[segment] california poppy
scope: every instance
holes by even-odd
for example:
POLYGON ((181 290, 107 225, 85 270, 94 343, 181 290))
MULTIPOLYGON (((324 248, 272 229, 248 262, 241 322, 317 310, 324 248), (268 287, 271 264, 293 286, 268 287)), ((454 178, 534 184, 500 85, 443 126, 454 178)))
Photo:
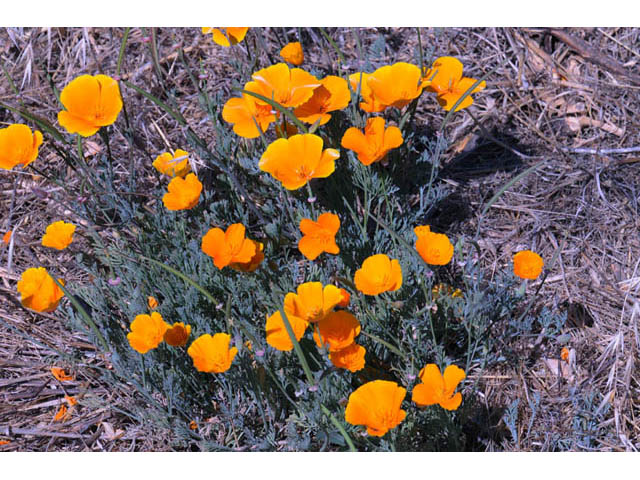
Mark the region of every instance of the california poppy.
POLYGON ((153 310, 157 308, 159 304, 156 298, 152 296, 148 296, 148 306, 150 310, 153 310))
POLYGON ((186 325, 182 322, 176 322, 166 330, 163 337, 164 341, 170 346, 179 347, 186 345, 188 339, 191 332, 191 325, 186 325))
POLYGON ((176 149, 174 154, 167 152, 163 153, 157 157, 152 164, 153 167, 161 173, 171 177, 185 177, 191 170, 188 156, 188 152, 180 149, 176 149))
POLYGON ((287 139, 281 138, 271 143, 263 154, 259 162, 259 168, 269 173, 283 184, 287 190, 296 190, 306 185, 308 181, 314 178, 326 178, 335 171, 335 161, 339 156, 339 152, 335 149, 330 148, 323 150, 323 139, 313 134, 304 134, 302 135, 295 135, 287 139))
MULTIPOLYGON (((276 116, 271 106, 262 103, 258 103, 256 98, 248 94, 243 93, 241 97, 231 98, 225 104, 222 111, 222 118, 227 122, 233 124, 233 131, 238 135, 244 138, 256 138, 260 136, 261 132, 265 132, 271 123, 276 120, 276 116)), ((259 85, 255 82, 247 82, 244 87, 245 90, 259 92, 259 85)))
POLYGON ((354 92, 358 92, 358 87, 362 101, 359 105, 365 112, 372 113, 383 112, 388 106, 384 104, 374 94, 368 83, 368 80, 372 74, 369 73, 360 72, 349 75, 349 81, 354 92))
MULTIPOLYGON (((320 86, 321 82, 315 77, 302 69, 296 68, 290 69, 286 63, 279 63, 261 70, 252 75, 256 89, 252 91, 272 100, 284 107, 297 107, 307 101, 313 95, 313 90, 320 86)), ((257 98, 256 102, 262 104, 267 103, 257 98)))
POLYGON ((360 371, 365 365, 365 359, 366 349, 356 343, 352 343, 344 349, 329 353, 329 358, 335 367, 346 369, 352 372, 360 371))
POLYGON ((395 259, 391 260, 386 254, 378 254, 369 257, 363 262, 362 267, 355 272, 354 282, 358 290, 367 295, 377 295, 386 291, 394 291, 399 289, 402 284, 402 272, 399 262, 395 259))
MULTIPOLYGON (((289 351, 293 349, 293 344, 286 328, 280 310, 267 317, 266 326, 266 340, 268 344, 280 351, 289 351)), ((294 334, 295 338, 299 341, 302 337, 308 325, 308 322, 286 311, 286 315, 294 334)))
POLYGON ((317 329, 313 332, 314 339, 319 347, 327 347, 330 352, 336 352, 345 348, 354 343, 355 337, 359 335, 361 328, 360 323, 354 315, 344 310, 330 312, 330 313, 317 323, 317 329))
POLYGON ((58 367, 51 367, 50 370, 52 374, 57 380, 62 381, 69 381, 74 380, 74 377, 66 373, 65 369, 58 367))
POLYGON ((299 227, 303 235, 298 244, 298 248, 303 255, 310 260, 314 260, 322 253, 338 254, 340 250, 335 241, 335 236, 340 227, 340 221, 338 216, 332 213, 324 213, 319 216, 317 221, 305 218, 300 221, 299 227))
POLYGON ((304 61, 304 55, 301 43, 299 42, 290 42, 281 49, 279 53, 282 58, 286 61, 296 66, 301 65, 304 61))
POLYGON ((307 322, 318 322, 328 315, 342 299, 342 295, 339 288, 332 285, 327 285, 323 287, 321 282, 309 282, 298 285, 296 293, 287 293, 284 300, 284 310, 287 316, 292 315, 296 316, 307 322))
POLYGON ((208 231, 202 239, 201 248, 204 253, 212 257, 215 266, 219 269, 221 269, 233 263, 238 264, 249 264, 255 257, 258 242, 245 238, 245 228, 240 222, 229 226, 225 232, 218 228, 213 228, 208 231))
POLYGON ((419 376, 422 382, 414 387, 412 394, 412 401, 421 407, 436 404, 448 410, 456 410, 462 402, 462 396, 460 392, 453 394, 458 385, 466 376, 465 371, 454 365, 449 365, 445 370, 443 376, 436 364, 428 364, 420 371, 419 376))
POLYGON ((101 127, 113 124, 116 120, 123 106, 118 83, 107 75, 81 75, 64 87, 60 95, 60 100, 66 110, 58 112, 58 122, 70 133, 77 133, 86 138, 96 133, 101 127))
POLYGON ((367 434, 382 437, 391 429, 400 424, 406 416, 406 412, 400 408, 406 394, 406 389, 399 386, 394 382, 382 380, 374 380, 363 385, 350 394, 345 412, 345 420, 352 425, 363 425, 367 427, 367 434))
POLYGON ((329 112, 341 110, 347 107, 351 99, 351 95, 346 80, 340 77, 334 76, 328 76, 320 80, 321 85, 314 90, 312 96, 304 103, 294 110, 294 115, 301 120, 310 124, 315 124, 320 118, 319 125, 325 125, 331 118, 329 112))
POLYGON ((414 231, 418 237, 415 246, 422 259, 428 264, 433 265, 445 265, 450 262, 453 256, 454 247, 447 236, 443 234, 438 234, 430 231, 422 230, 425 227, 417 227, 414 231))
MULTIPOLYGON (((446 56, 436 59, 431 68, 424 77, 431 80, 427 86, 427 90, 436 93, 438 103, 442 106, 445 111, 450 111, 454 105, 476 81, 475 79, 462 76, 463 66, 459 60, 453 57, 446 56)), ((471 105, 474 101, 469 93, 456 109, 458 111, 471 105)), ((486 86, 486 82, 482 81, 471 93, 475 93, 483 90, 486 86)))
POLYGON ((189 173, 184 179, 180 177, 174 177, 168 185, 168 192, 163 197, 163 202, 166 208, 173 211, 190 209, 196 206, 199 201, 203 186, 197 177, 193 173, 189 173))
POLYGON ((40 131, 36 131, 32 133, 31 129, 26 125, 20 124, 12 124, 7 127, 0 129, 0 168, 10 170, 17 165, 22 165, 23 169, 37 158, 39 146, 43 143, 43 137, 40 131))
POLYGON ((53 421, 56 422, 62 421, 62 422, 66 421, 69 417, 71 415, 69 415, 67 406, 63 404, 59 408, 53 418, 53 421))
POLYGON ((525 250, 517 253, 513 256, 514 274, 523 279, 536 279, 541 274, 544 264, 543 259, 535 252, 529 250, 525 250))
POLYGON ((3 235, 2 240, 5 245, 8 245, 10 242, 12 234, 12 230, 9 230, 3 235))
POLYGON ((341 299, 337 306, 344 308, 348 307, 350 303, 350 299, 351 297, 350 293, 345 290, 344 288, 340 288, 341 299))
POLYGON ((390 107, 402 108, 419 96, 422 92, 425 83, 422 77, 420 68, 414 65, 403 62, 399 62, 392 65, 387 65, 379 68, 372 73, 367 79, 367 83, 374 97, 383 105, 390 107))
MULTIPOLYGON (((23 272, 21 279, 17 284, 17 289, 21 296, 21 302, 23 306, 39 312, 50 312, 55 310, 64 294, 60 288, 53 279, 43 267, 37 268, 30 268, 23 272)), ((64 286, 64 281, 58 278, 58 282, 64 286)))
POLYGON ((62 221, 57 221, 47 226, 45 233, 41 241, 42 245, 47 247, 54 248, 58 250, 64 250, 73 240, 73 234, 76 228, 73 224, 62 221))
POLYGON ((249 239, 249 241, 253 243, 255 247, 255 253, 248 262, 233 262, 229 264, 229 267, 235 270, 245 272, 251 272, 255 271, 265 258, 264 251, 264 244, 260 242, 253 240, 249 239))
POLYGON ((249 27, 202 27, 201 30, 203 34, 212 34, 212 38, 215 43, 221 46, 228 47, 241 42, 245 37, 249 27))
POLYGON ((227 371, 230 367, 233 360, 238 351, 236 347, 229 348, 230 339, 230 335, 225 333, 217 333, 214 335, 206 334, 202 335, 191 344, 187 351, 188 355, 192 358, 195 367, 198 371, 210 373, 221 373, 227 371))
POLYGON ((145 354, 149 351, 156 348, 163 341, 164 335, 169 326, 158 312, 153 312, 149 315, 143 314, 136 316, 130 326, 131 332, 126 336, 132 348, 141 354, 145 354))
POLYGON ((364 131, 364 133, 355 127, 350 127, 344 134, 341 141, 341 146, 355 152, 360 162, 366 166, 383 159, 391 149, 399 147, 403 143, 403 139, 400 129, 394 126, 390 126, 385 129, 385 120, 381 117, 373 117, 368 119, 364 131))

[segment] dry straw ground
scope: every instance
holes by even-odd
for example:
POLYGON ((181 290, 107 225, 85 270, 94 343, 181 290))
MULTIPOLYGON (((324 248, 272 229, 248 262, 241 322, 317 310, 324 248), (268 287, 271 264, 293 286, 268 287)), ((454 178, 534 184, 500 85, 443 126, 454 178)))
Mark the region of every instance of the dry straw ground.
MULTIPOLYGON (((420 28, 423 46, 435 56, 452 55, 463 60, 466 75, 477 78, 493 70, 472 111, 486 130, 477 129, 468 113, 456 115, 445 132, 453 146, 445 154, 441 180, 449 184, 451 194, 438 208, 435 224, 451 235, 476 232, 482 208, 503 185, 530 166, 542 161, 541 167, 509 188, 481 219, 483 262, 491 272, 508 267, 514 252, 530 247, 549 260, 559 250, 556 264, 539 293, 537 305, 568 312, 564 343, 571 352, 568 366, 560 361, 559 343, 549 345, 537 337, 517 339, 523 360, 479 379, 479 390, 489 413, 484 421, 495 449, 545 450, 558 447, 549 443, 553 433, 570 436, 572 421, 590 422, 597 450, 619 451, 640 449, 640 376, 638 323, 640 319, 640 96, 640 30, 620 28, 568 29, 559 30, 502 28, 446 29, 420 28), (584 388, 599 394, 590 406, 573 404, 569 391, 584 388), (502 417, 518 398, 516 432, 510 432, 502 417)), ((0 231, 14 230, 13 244, 0 250, 0 440, 8 441, 0 450, 81 450, 114 451, 167 449, 162 433, 134 423, 127 415, 127 406, 139 400, 125 384, 116 389, 100 384, 98 371, 109 366, 90 344, 54 314, 36 314, 21 307, 14 287, 21 272, 35 263, 46 266, 63 260, 67 282, 82 281, 69 253, 50 254, 37 246, 44 228, 52 220, 74 216, 49 197, 53 187, 42 178, 16 172, 0 174, 0 231), (72 373, 75 380, 62 383, 51 377, 51 365, 66 366, 63 355, 74 350, 85 359, 72 373), (51 421, 66 392, 80 399, 67 423, 51 421)), ((18 104, 7 79, 11 78, 20 92, 20 99, 35 113, 54 121, 58 110, 50 84, 60 88, 81 73, 114 75, 123 29, 66 28, 38 29, 8 28, 0 31, 0 60, 5 71, 0 77, 0 103, 18 104)), ((155 37, 158 58, 183 100, 184 114, 200 131, 207 126, 177 56, 179 46, 194 60, 198 59, 213 88, 229 92, 229 76, 235 75, 227 60, 240 52, 219 47, 197 29, 133 29, 127 44, 122 72, 131 80, 154 86, 153 50, 144 37, 155 37)), ((181 145, 182 132, 152 105, 126 91, 126 101, 139 132, 136 154, 139 169, 168 143, 181 145)), ((285 35, 302 35, 308 62, 325 64, 336 59, 318 32, 308 29, 264 29, 262 37, 274 59, 285 35)), ((411 61, 417 40, 415 29, 367 28, 358 32, 365 49, 383 34, 389 61, 411 61)), ((351 29, 329 29, 354 71, 357 54, 356 37, 351 29)), ((443 113, 434 103, 422 102, 416 117, 426 125, 439 126, 443 113)), ((41 167, 59 166, 61 160, 45 145, 38 160, 41 167)), ((1 125, 18 120, 11 112, 0 108, 1 125)))

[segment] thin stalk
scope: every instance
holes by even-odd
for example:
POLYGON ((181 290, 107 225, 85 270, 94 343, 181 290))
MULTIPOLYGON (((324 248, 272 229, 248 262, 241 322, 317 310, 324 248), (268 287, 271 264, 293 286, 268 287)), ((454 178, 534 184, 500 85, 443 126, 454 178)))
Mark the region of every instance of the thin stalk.
POLYGON ((334 425, 338 430, 345 440, 345 441, 349 447, 350 451, 354 452, 357 451, 350 437, 344 428, 331 412, 330 412, 325 405, 321 404, 321 408, 323 411, 329 418, 334 425))
POLYGON ((124 56, 126 45, 130 31, 131 27, 126 27, 123 36, 118 56, 116 71, 116 77, 120 77, 121 68, 124 56))

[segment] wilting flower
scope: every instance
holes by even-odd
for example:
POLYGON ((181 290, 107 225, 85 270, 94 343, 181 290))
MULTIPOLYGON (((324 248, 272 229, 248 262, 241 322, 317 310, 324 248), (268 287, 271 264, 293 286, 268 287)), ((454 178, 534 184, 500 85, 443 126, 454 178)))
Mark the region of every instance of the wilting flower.
POLYGON ((339 288, 332 285, 327 285, 323 287, 321 282, 307 282, 298 286, 297 293, 287 293, 284 300, 284 310, 287 316, 292 315, 300 318, 306 322, 318 322, 327 316, 342 299, 342 296, 339 288))
POLYGON ((428 364, 420 371, 419 376, 422 382, 414 387, 412 394, 412 401, 419 406, 425 406, 437 404, 448 410, 456 410, 460 405, 462 400, 462 396, 460 392, 453 394, 458 385, 466 376, 465 371, 454 365, 449 365, 445 370, 443 376, 436 364, 428 364))
POLYGON ((189 424, 189 428, 192 430, 197 430, 198 426, 198 425, 193 419, 189 424))
POLYGON ((192 343, 187 351, 193 360, 195 367, 198 371, 212 373, 221 373, 228 370, 234 358, 238 351, 236 347, 229 348, 230 339, 230 335, 225 333, 218 333, 214 335, 206 334, 201 336, 192 343))
POLYGON ((399 289, 402 284, 402 274, 400 265, 397 259, 390 260, 388 256, 384 254, 378 254, 369 257, 364 261, 361 268, 355 272, 354 282, 358 290, 367 295, 377 295, 386 291, 394 291, 399 289))
POLYGON ((365 359, 366 349, 357 343, 353 343, 343 349, 330 353, 329 358, 333 365, 339 368, 342 368, 354 372, 361 370, 365 365, 365 359))
POLYGON ((191 325, 186 325, 182 322, 176 322, 166 330, 163 337, 164 341, 170 346, 179 347, 186 345, 188 339, 191 332, 191 325))
POLYGON ((325 125, 331 118, 329 112, 341 110, 347 107, 350 101, 351 97, 347 82, 343 78, 335 76, 328 76, 321 80, 321 85, 314 90, 310 99, 298 107, 294 111, 294 115, 301 120, 308 123, 313 124, 320 119, 319 125, 325 125))
POLYGON ((41 242, 43 246, 57 249, 58 250, 64 250, 73 240, 73 234, 76 228, 76 226, 70 223, 66 223, 63 221, 58 221, 47 226, 45 234, 42 238, 41 242))
POLYGON ((59 408, 53 418, 54 423, 55 422, 68 420, 69 416, 68 409, 66 405, 62 404, 59 408))
POLYGON ((399 386, 395 382, 380 380, 375 380, 362 385, 350 395, 345 412, 345 420, 352 425, 366 425, 368 434, 381 437, 386 434, 388 430, 394 428, 404 420, 406 412, 400 408, 406 394, 406 389, 399 386))
MULTIPOLYGON (((321 82, 315 77, 302 69, 296 68, 290 69, 286 63, 279 63, 253 73, 252 78, 255 83, 255 90, 250 90, 272 100, 284 107, 297 107, 307 101, 313 95, 313 90, 320 86, 321 82)), ((257 99, 257 103, 265 104, 267 103, 257 99)))
POLYGON ((438 234, 430 231, 429 226, 415 227, 414 232, 418 238, 416 242, 415 247, 421 257, 427 264, 434 265, 445 265, 451 261, 454 251, 454 247, 447 236, 443 234, 438 234))
POLYGON ((51 367, 50 371, 55 378, 60 381, 70 381, 74 379, 74 377, 66 374, 66 372, 63 368, 57 367, 51 367))
MULTIPOLYGON (((243 93, 241 97, 231 98, 225 104, 222 111, 222 116, 225 121, 233 124, 233 131, 238 135, 244 138, 255 138, 259 137, 261 132, 265 132, 271 123, 276 120, 276 116, 270 105, 266 105, 258 102, 256 98, 248 94, 243 93)), ((248 82, 244 87, 245 90, 259 92, 259 85, 255 82, 248 82)))
POLYGON ((246 264, 251 262, 256 254, 257 243, 245 237, 245 228, 240 222, 229 226, 225 232, 218 228, 213 228, 208 231, 202 239, 201 246, 203 252, 213 258, 214 264, 219 270, 233 263, 240 264, 246 264))
POLYGON ((173 155, 169 152, 161 153, 154 161, 152 165, 161 173, 171 177, 185 177, 191 170, 187 152, 178 148, 173 155))
POLYGON ((156 298, 152 296, 148 296, 148 308, 151 310, 153 310, 158 307, 159 304, 156 298))
POLYGON ((544 264, 543 259, 535 252, 529 250, 525 250, 517 253, 513 256, 514 272, 515 275, 523 279, 536 279, 541 274, 544 264))
POLYGON ((168 185, 168 192, 163 197, 163 202, 166 208, 173 211, 190 209, 196 206, 198 202, 203 188, 202 184, 194 174, 190 172, 184 179, 180 177, 174 177, 168 185))
POLYGON ((391 149, 399 147, 403 142, 402 135, 400 129, 394 126, 390 126, 385 129, 385 120, 381 117, 373 117, 368 119, 364 131, 364 133, 355 127, 350 127, 342 137, 341 146, 355 152, 362 164, 369 165, 383 159, 391 149))
MULTIPOLYGON (((64 294, 60 288, 53 279, 43 267, 37 268, 29 268, 22 274, 21 279, 17 284, 17 289, 21 296, 21 302, 23 306, 39 312, 50 312, 55 310, 64 294)), ((58 278, 58 282, 64 286, 64 281, 58 278)))
POLYGON ((211 33, 213 41, 217 44, 226 47, 240 43, 245 37, 249 27, 201 27, 202 34, 207 34, 211 33))
POLYGON ((123 106, 118 83, 107 75, 81 75, 65 86, 60 95, 60 100, 66 110, 58 112, 58 122, 70 133, 77 133, 86 138, 96 133, 101 127, 113 124, 116 120, 123 106))
POLYGON ((285 61, 297 66, 301 65, 304 61, 304 55, 301 43, 299 42, 290 42, 281 49, 279 53, 280 55, 285 61))
POLYGON ((403 62, 399 62, 394 64, 381 67, 372 73, 367 79, 367 83, 373 95, 381 105, 391 107, 402 108, 421 95, 425 82, 423 81, 420 68, 414 65, 403 62))
POLYGON ((332 213, 324 213, 319 216, 317 221, 305 218, 301 220, 299 226, 303 236, 298 243, 298 248, 305 257, 310 260, 314 260, 322 253, 338 254, 340 250, 335 241, 335 236, 340 227, 340 221, 338 216, 332 213))
POLYGON ((358 87, 360 87, 360 95, 363 100, 359 105, 365 112, 372 113, 381 112, 387 108, 387 105, 381 103, 379 99, 374 95, 372 90, 367 83, 371 75, 370 73, 358 72, 349 76, 349 81, 354 92, 358 92, 358 87))
POLYGON ((340 308, 345 308, 349 306, 351 295, 344 288, 340 288, 341 299, 337 306, 342 307, 340 308))
MULTIPOLYGON (((280 351, 289 351, 293 349, 293 344, 286 328, 280 311, 278 311, 267 317, 266 326, 266 340, 268 344, 280 351)), ((285 313, 294 333, 295 338, 299 341, 302 337, 308 325, 308 322, 286 311, 285 313)))
POLYGON ((27 166, 37 158, 39 146, 43 143, 43 137, 40 131, 36 131, 32 133, 31 129, 26 125, 20 124, 12 124, 5 128, 0 129, 0 168, 10 170, 17 165, 27 166))
POLYGON ((156 349, 163 340, 165 333, 170 326, 165 322, 160 314, 153 311, 150 315, 142 314, 136 316, 130 326, 131 331, 127 337, 132 348, 141 354, 145 354, 152 349, 156 349))
POLYGON ((286 189, 295 190, 302 187, 313 178, 325 178, 332 174, 335 169, 335 161, 339 156, 339 152, 335 149, 328 148, 323 151, 323 140, 318 136, 311 134, 295 135, 287 139, 281 138, 276 140, 269 145, 259 161, 259 168, 269 173, 283 184, 286 189))
MULTIPOLYGON (((453 57, 440 57, 434 61, 432 67, 424 77, 431 80, 426 89, 437 94, 437 101, 446 111, 450 111, 458 100, 476 81, 474 78, 462 77, 463 69, 462 63, 457 59, 453 57)), ((474 101, 469 93, 456 109, 458 111, 471 105, 474 101)), ((486 82, 482 81, 471 93, 475 93, 483 90, 486 86, 486 82)))
POLYGON ((12 234, 12 230, 9 230, 3 235, 2 240, 5 245, 8 245, 10 242, 12 234))
POLYGON ((336 352, 345 348, 354 343, 355 336, 359 335, 361 329, 360 324, 356 317, 352 314, 343 310, 331 312, 324 318, 317 323, 317 327, 313 335, 317 345, 320 347, 327 346, 330 352, 336 352))
POLYGON ((241 263, 237 262, 231 263, 230 262, 229 267, 235 270, 245 272, 251 272, 255 271, 264 259, 264 247, 263 243, 253 240, 249 239, 249 241, 253 243, 255 247, 255 253, 248 262, 241 263))
POLYGON ((569 359, 570 354, 569 350, 565 347, 563 347, 561 351, 561 352, 560 356, 563 361, 567 362, 569 359))

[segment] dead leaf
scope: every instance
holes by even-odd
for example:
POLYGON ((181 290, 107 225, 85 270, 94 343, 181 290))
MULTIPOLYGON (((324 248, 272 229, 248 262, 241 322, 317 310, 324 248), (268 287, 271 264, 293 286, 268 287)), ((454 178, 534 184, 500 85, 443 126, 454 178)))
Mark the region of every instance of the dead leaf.
POLYGON ((566 362, 560 359, 556 359, 542 358, 543 365, 545 366, 550 375, 564 378, 570 381, 574 380, 573 368, 570 362, 566 362))
POLYGON ((102 151, 102 147, 98 144, 95 142, 91 140, 86 140, 84 143, 85 150, 84 151, 84 156, 87 157, 93 156, 101 152, 102 151))
POLYGON ((624 133, 624 129, 607 122, 604 122, 592 119, 586 116, 581 116, 577 117, 573 116, 569 116, 564 118, 569 129, 573 132, 579 132, 583 127, 587 127, 589 126, 599 128, 607 132, 621 137, 624 133))
POLYGON ((108 441, 113 441, 118 439, 122 437, 125 433, 123 429, 118 429, 114 430, 113 426, 109 423, 104 420, 101 424, 103 428, 104 432, 100 437, 108 441))

